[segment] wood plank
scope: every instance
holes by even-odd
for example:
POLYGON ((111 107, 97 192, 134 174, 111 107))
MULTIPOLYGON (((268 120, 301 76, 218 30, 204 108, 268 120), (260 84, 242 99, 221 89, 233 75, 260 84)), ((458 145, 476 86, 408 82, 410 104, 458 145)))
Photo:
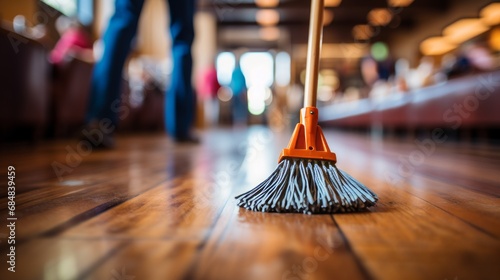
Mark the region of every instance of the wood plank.
POLYGON ((229 193, 210 185, 207 181, 190 179, 185 177, 179 177, 174 180, 163 183, 109 210, 70 229, 62 234, 63 237, 79 238, 83 237, 102 238, 147 238, 192 239, 203 239, 219 215, 222 207, 227 201, 229 193))
POLYGON ((422 199, 476 227, 494 237, 500 238, 500 210, 497 205, 500 205, 500 199, 472 191, 467 189, 457 188, 456 185, 445 183, 419 175, 415 175, 411 183, 405 183, 396 187, 401 187, 410 193, 422 199))
POLYGON ((469 224, 449 213, 418 197, 411 194, 402 188, 395 188, 382 181, 356 174, 362 180, 370 182, 380 198, 379 206, 373 209, 373 213, 337 215, 333 216, 356 254, 368 268, 370 274, 376 278, 395 278, 393 277, 416 279, 427 277, 435 279, 452 278, 456 276, 460 279, 467 278, 494 279, 500 272, 500 268, 493 263, 500 258, 500 240, 469 224))
MULTIPOLYGON (((135 197, 130 197, 122 204, 107 211, 64 232, 62 236, 75 238, 84 236, 99 237, 173 238, 205 238, 213 224, 218 217, 222 208, 230 197, 232 187, 235 183, 235 176, 241 165, 242 155, 235 154, 230 147, 221 142, 210 146, 214 149, 200 148, 199 153, 191 154, 179 153, 175 151, 172 158, 173 163, 172 167, 178 171, 170 170, 174 177, 150 189, 138 188, 140 193, 135 197), (213 152, 220 148, 226 150, 220 153, 214 159, 213 152)), ((156 171, 154 176, 165 173, 156 171)))
POLYGON ((80 279, 86 279, 90 280, 97 279, 183 279, 183 275, 187 273, 190 261, 197 252, 198 242, 191 240, 135 240, 130 242, 114 255, 104 260, 100 264, 90 271, 80 276, 80 279))
POLYGON ((2 149, 3 156, 0 160, 0 164, 15 166, 19 176, 15 180, 23 187, 23 191, 27 186, 51 183, 60 183, 52 166, 52 162, 57 162, 67 166, 71 169, 71 172, 64 173, 63 179, 69 179, 80 176, 123 168, 127 168, 136 161, 154 153, 147 148, 155 147, 158 151, 173 148, 173 144, 166 140, 160 142, 148 137, 140 136, 129 139, 125 138, 124 141, 120 141, 117 148, 113 150, 94 150, 89 154, 79 154, 78 149, 78 141, 71 140, 67 141, 51 141, 38 146, 17 146, 12 149, 2 149), (136 150, 141 149, 143 153, 132 152, 136 150))
MULTIPOLYGON (((334 215, 335 220, 351 245, 355 253, 366 266, 371 277, 385 279, 399 278, 419 279, 423 278, 438 279, 495 279, 500 270, 495 263, 500 257, 500 243, 499 238, 500 226, 498 198, 492 195, 491 191, 479 191, 492 182, 498 186, 500 180, 493 167, 498 158, 494 157, 489 161, 479 161, 480 157, 473 153, 475 147, 438 147, 435 154, 431 156, 429 161, 418 167, 410 177, 398 184, 390 184, 386 177, 387 173, 398 169, 399 164, 397 156, 410 154, 416 148, 410 144, 400 144, 387 141, 383 144, 387 149, 380 150, 379 144, 357 137, 352 138, 348 141, 336 140, 337 147, 341 154, 349 152, 349 157, 340 157, 339 166, 373 189, 380 197, 379 206, 372 209, 372 213, 358 214, 334 215), (469 180, 458 183, 453 171, 461 174, 469 180), (433 177, 428 176, 427 171, 432 168, 436 170, 433 177)), ((493 194, 498 188, 491 188, 493 194)))
MULTIPOLYGON (((83 175, 74 174, 68 175, 68 180, 84 182, 83 186, 66 186, 54 185, 19 194, 16 198, 16 214, 19 219, 17 237, 21 240, 43 234, 53 234, 82 221, 92 217, 145 191, 176 175, 181 175, 189 169, 188 161, 189 157, 182 158, 177 155, 166 157, 157 151, 152 149, 149 153, 137 153, 136 150, 126 151, 131 158, 125 166, 112 170, 104 169, 96 173, 88 172, 83 175)), ((90 154, 88 158, 90 162, 85 165, 91 165, 94 160, 102 161, 103 166, 111 161, 105 158, 112 157, 111 162, 115 161, 114 156, 121 153, 118 151, 104 151, 90 154)), ((7 198, 1 198, 0 203, 3 211, 0 212, 0 217, 5 218, 8 212, 5 210, 7 198)), ((189 152, 189 149, 180 149, 182 153, 189 152)), ((163 149, 170 148, 167 144, 163 149)), ((17 176, 23 176, 19 172, 17 176)))
MULTIPOLYGON (((77 279, 77 277, 113 255, 120 247, 124 246, 124 242, 119 240, 92 240, 88 239, 76 240, 68 240, 52 238, 37 238, 16 247, 16 272, 14 273, 7 271, 7 264, 2 264, 0 271, 0 279, 21 279, 25 280, 48 279, 77 279)), ((2 250, 2 256, 6 255, 8 251, 2 250)), ((7 257, 2 257, 3 260, 7 257)))
MULTIPOLYGON (((37 236, 41 234, 52 234, 92 217, 141 193, 145 190, 153 187, 167 179, 169 175, 159 172, 139 171, 139 174, 143 173, 143 175, 135 180, 121 173, 114 175, 121 176, 107 183, 73 188, 69 187, 50 188, 47 190, 35 191, 22 194, 16 198, 16 215, 18 218, 18 224, 17 237, 20 239, 26 239, 37 236)), ((0 216, 4 220, 8 211, 1 211, 0 216)), ((0 200, 6 206, 6 198, 0 200)), ((109 175, 113 176, 113 172, 109 175)))
MULTIPOLYGON (((477 158, 468 157, 457 160, 450 158, 450 154, 460 156, 459 152, 471 149, 458 148, 445 152, 446 156, 438 153, 445 153, 441 151, 432 156, 423 164, 415 168, 411 176, 400 181, 392 182, 392 174, 396 174, 401 162, 396 158, 402 154, 408 154, 407 150, 403 150, 399 153, 389 152, 381 152, 377 149, 367 149, 368 145, 362 143, 356 143, 356 138, 348 142, 356 147, 350 150, 363 151, 356 154, 356 160, 351 157, 346 157, 337 165, 346 168, 356 176, 370 175, 365 184, 371 186, 369 181, 375 178, 380 180, 389 187, 402 189, 435 205, 447 212, 452 214, 477 227, 495 236, 500 238, 500 210, 497 206, 500 202, 499 198, 481 190, 488 186, 495 193, 499 192, 500 177, 493 167, 495 163, 476 162, 477 158), (464 176, 468 177, 467 181, 456 179, 464 176), (431 171, 434 176, 430 176, 428 172, 431 168, 436 170, 431 171), (452 162, 454 164, 446 164, 452 162), (463 174, 458 176, 455 174, 463 174)), ((407 149, 411 148, 410 144, 407 149)))
POLYGON ((337 279, 364 279, 368 277, 360 267, 338 229, 333 222, 330 215, 307 216, 300 214, 274 214, 253 212, 239 208, 233 203, 228 203, 219 221, 197 260, 190 269, 191 273, 185 278, 192 279, 337 279))
POLYGON ((404 168, 404 174, 398 173, 399 177, 410 171, 409 175, 419 174, 449 183, 461 188, 465 188, 497 197, 500 197, 500 189, 497 187, 500 180, 500 175, 497 171, 497 167, 500 163, 499 157, 495 160, 488 160, 487 158, 464 154, 460 153, 464 150, 470 150, 474 147, 455 147, 455 149, 446 148, 445 151, 441 151, 441 147, 437 147, 435 152, 425 157, 423 163, 410 162, 409 158, 414 153, 420 151, 414 146, 410 146, 400 150, 394 149, 382 155, 387 158, 386 161, 392 162, 394 165, 393 173, 397 174, 398 167, 404 168))

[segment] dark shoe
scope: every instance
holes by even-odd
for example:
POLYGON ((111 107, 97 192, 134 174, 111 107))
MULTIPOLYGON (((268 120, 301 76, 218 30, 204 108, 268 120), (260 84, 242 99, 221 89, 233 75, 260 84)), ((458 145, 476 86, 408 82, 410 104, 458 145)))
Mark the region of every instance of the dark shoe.
POLYGON ((95 149, 112 149, 116 146, 113 132, 103 131, 95 121, 91 123, 86 125, 80 130, 80 134, 79 138, 81 141, 85 141, 89 142, 91 146, 95 149))
POLYGON ((174 141, 179 144, 198 144, 200 143, 200 139, 192 135, 187 135, 189 136, 181 137, 174 137, 174 141))

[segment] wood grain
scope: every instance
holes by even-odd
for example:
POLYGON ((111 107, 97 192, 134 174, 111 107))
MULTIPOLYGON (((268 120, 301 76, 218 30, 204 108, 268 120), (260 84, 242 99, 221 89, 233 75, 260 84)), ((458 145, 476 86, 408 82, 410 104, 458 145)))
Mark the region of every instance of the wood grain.
MULTIPOLYGON (((115 254, 118 249, 125 245, 123 241, 117 240, 73 240, 54 238, 43 238, 41 239, 34 239, 16 248, 16 269, 15 273, 9 272, 6 267, 2 267, 0 274, 0 279, 21 279, 25 280, 46 279, 75 279, 97 266, 102 262, 115 254)), ((2 256, 5 256, 8 252, 2 250, 2 256)))
MULTIPOLYGON (((234 196, 251 188, 268 176, 277 165, 278 154, 288 141, 289 133, 274 133, 262 127, 247 129, 205 131, 202 145, 177 145, 162 135, 121 136, 115 150, 93 152, 82 158, 82 162, 60 181, 49 165, 54 161, 66 161, 67 145, 74 146, 78 142, 50 142, 28 147, 17 145, 2 148, 1 166, 12 165, 16 167, 17 258, 19 271, 14 278, 2 267, 0 279, 127 279, 133 277, 138 279, 497 279, 500 272, 497 262, 500 258, 500 147, 447 142, 436 145, 434 150, 403 176, 398 169, 409 167, 400 158, 407 158, 418 149, 414 141, 372 138, 361 135, 327 131, 326 136, 332 149, 338 156, 338 166, 379 194, 380 203, 366 212, 334 215, 269 214, 247 211, 236 206, 234 196)), ((5 264, 7 249, 5 229, 0 234, 1 261, 5 264)), ((5 220, 7 214, 6 193, 0 195, 0 220, 5 220)))

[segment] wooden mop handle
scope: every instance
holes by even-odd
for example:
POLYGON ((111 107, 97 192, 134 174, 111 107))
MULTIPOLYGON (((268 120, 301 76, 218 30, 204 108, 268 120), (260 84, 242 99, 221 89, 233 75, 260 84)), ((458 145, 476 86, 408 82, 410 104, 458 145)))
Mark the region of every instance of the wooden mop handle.
POLYGON ((320 62, 321 49, 323 30, 323 20, 324 0, 312 0, 311 7, 310 21, 308 43, 305 90, 304 103, 304 107, 316 107, 317 90, 318 82, 319 60, 320 62))

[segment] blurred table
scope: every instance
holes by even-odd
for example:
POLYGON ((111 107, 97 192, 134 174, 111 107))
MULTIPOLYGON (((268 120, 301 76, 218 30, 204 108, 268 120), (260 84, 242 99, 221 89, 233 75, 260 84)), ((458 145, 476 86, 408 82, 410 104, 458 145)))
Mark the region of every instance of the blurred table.
POLYGON ((500 127, 500 115, 498 111, 500 107, 500 71, 496 71, 458 78, 439 84, 406 93, 400 93, 374 99, 366 99, 345 103, 335 104, 320 108, 320 121, 323 125, 335 127, 361 127, 368 128, 374 126, 381 126, 389 128, 401 128, 410 129, 421 128, 450 127, 454 129, 477 127, 481 128, 500 127))

